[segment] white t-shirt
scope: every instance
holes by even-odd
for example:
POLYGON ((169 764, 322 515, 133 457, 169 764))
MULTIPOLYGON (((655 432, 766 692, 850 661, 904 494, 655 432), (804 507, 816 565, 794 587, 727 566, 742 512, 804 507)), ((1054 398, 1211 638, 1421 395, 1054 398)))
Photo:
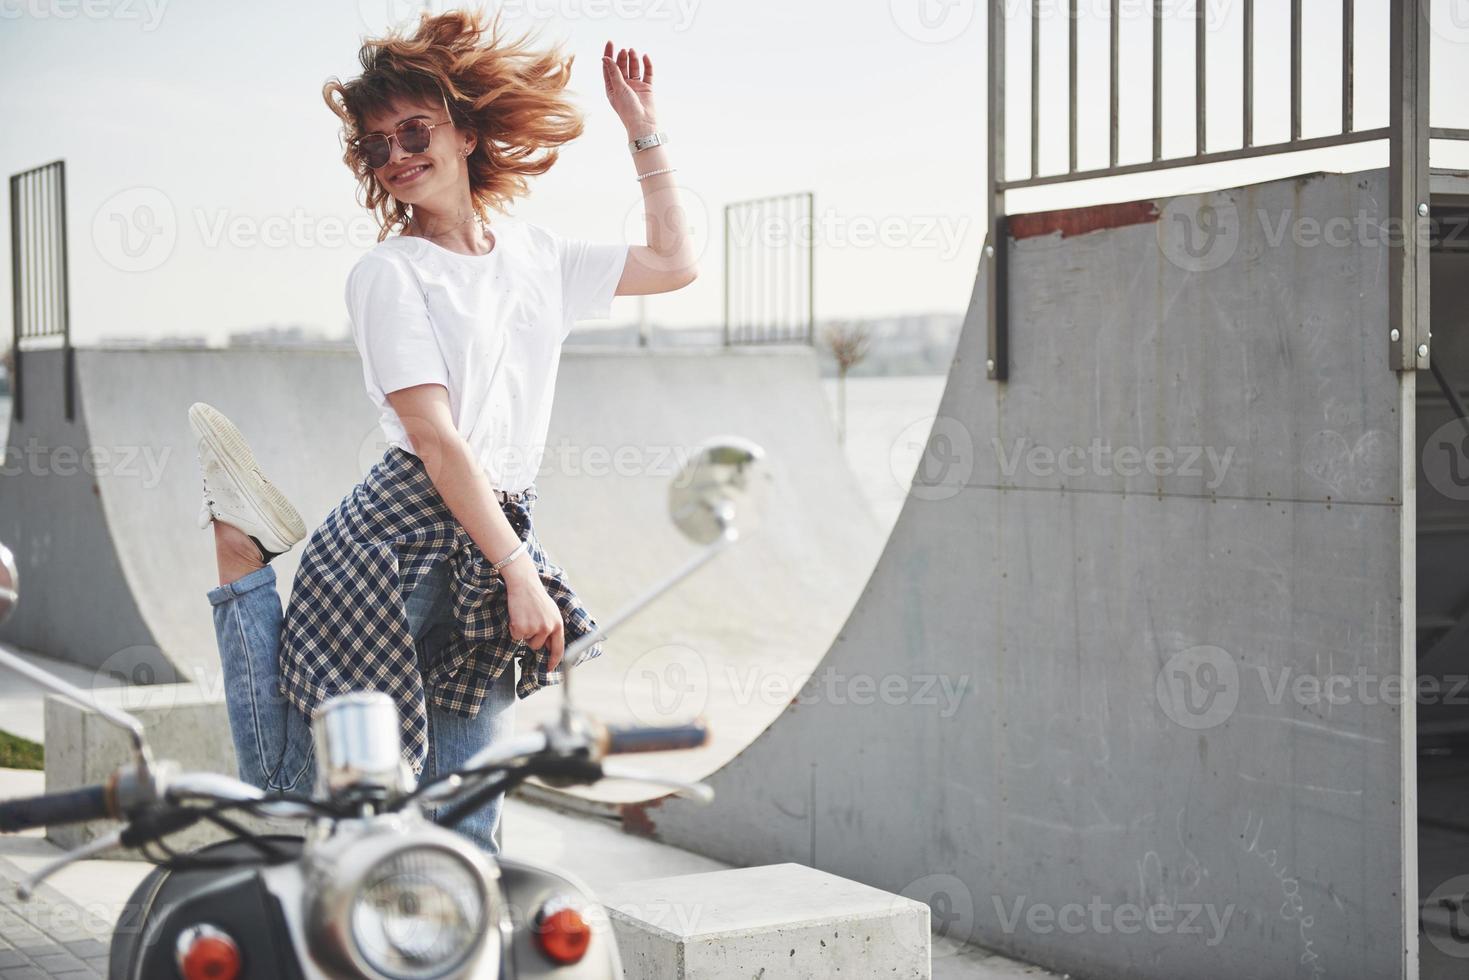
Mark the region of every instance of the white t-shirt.
POLYGON ((381 411, 380 423, 389 444, 413 452, 406 432, 385 396, 391 391, 434 382, 446 387, 455 425, 495 488, 515 493, 532 485, 543 455, 562 343, 577 320, 607 317, 630 246, 566 238, 528 221, 500 219, 489 226, 497 244, 487 255, 471 256, 453 252, 423 238, 395 236, 380 242, 358 260, 347 277, 345 296, 369 396, 381 411))

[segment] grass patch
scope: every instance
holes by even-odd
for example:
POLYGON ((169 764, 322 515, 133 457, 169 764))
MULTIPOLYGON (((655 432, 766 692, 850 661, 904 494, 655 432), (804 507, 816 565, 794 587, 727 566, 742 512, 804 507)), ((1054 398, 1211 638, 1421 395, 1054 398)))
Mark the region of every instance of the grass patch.
POLYGON ((44 753, 43 746, 29 740, 0 731, 0 768, 44 770, 44 753))

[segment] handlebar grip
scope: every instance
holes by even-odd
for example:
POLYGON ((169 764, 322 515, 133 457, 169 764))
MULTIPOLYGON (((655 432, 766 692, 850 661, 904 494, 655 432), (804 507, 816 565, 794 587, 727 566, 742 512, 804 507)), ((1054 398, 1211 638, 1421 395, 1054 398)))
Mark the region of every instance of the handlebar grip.
POLYGON ((108 818, 112 815, 108 806, 107 791, 105 785, 93 785, 74 790, 27 798, 0 801, 0 832, 11 833, 36 827, 51 826, 108 818))
POLYGON ((626 727, 608 726, 606 737, 606 753, 610 755, 697 748, 707 743, 709 731, 705 722, 701 718, 695 722, 672 726, 630 726, 626 727))

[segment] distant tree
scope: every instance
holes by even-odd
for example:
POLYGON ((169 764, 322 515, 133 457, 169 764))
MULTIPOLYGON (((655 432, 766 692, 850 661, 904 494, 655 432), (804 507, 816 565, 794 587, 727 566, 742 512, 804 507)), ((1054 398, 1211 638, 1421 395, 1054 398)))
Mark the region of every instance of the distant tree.
POLYGON ((869 332, 865 324, 836 322, 828 325, 823 333, 823 340, 828 350, 832 353, 837 365, 838 407, 838 438, 840 444, 845 442, 846 419, 845 379, 850 368, 865 360, 870 342, 869 332))

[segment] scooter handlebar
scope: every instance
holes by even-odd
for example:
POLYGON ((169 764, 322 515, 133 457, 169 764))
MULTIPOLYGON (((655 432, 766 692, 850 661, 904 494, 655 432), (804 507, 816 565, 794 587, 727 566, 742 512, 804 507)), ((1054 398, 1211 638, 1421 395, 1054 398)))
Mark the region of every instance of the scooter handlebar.
POLYGON ((607 726, 605 740, 605 752, 609 755, 690 749, 702 746, 707 743, 709 731, 706 722, 702 718, 690 723, 670 726, 607 726))
POLYGON ((37 827, 60 825, 114 817, 109 804, 107 786, 99 784, 78 789, 26 798, 0 801, 0 832, 11 833, 37 827))

